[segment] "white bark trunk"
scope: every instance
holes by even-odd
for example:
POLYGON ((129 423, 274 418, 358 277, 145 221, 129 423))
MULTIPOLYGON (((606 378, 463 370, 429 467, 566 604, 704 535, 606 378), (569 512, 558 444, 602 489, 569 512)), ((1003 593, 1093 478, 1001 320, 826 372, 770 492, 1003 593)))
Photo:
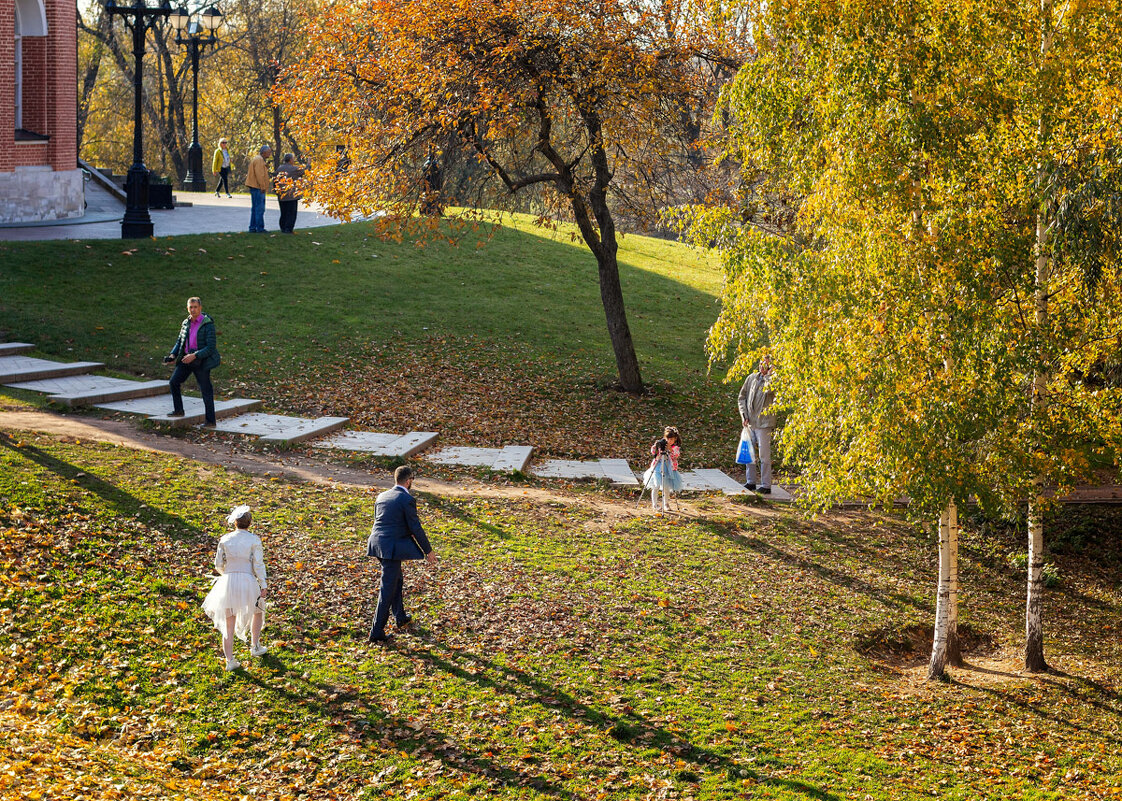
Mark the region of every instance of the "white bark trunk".
POLYGON ((958 542, 957 506, 951 500, 939 518, 939 579, 933 643, 928 675, 929 679, 945 679, 945 668, 948 662, 959 665, 960 659, 957 638, 958 542))
MULTIPOLYGON (((1034 496, 1029 505, 1028 514, 1028 565, 1026 611, 1025 669, 1034 672, 1047 670, 1043 647, 1043 519, 1042 498, 1044 483, 1044 476, 1038 476, 1034 482, 1034 496)), ((1036 276, 1034 293, 1035 319, 1038 334, 1046 329, 1048 319, 1048 295, 1051 267, 1051 262, 1046 250, 1048 233, 1045 214, 1042 210, 1037 216, 1036 231, 1036 276)), ((1033 416, 1039 419, 1046 410, 1049 375, 1042 362, 1034 373, 1031 400, 1033 416)))

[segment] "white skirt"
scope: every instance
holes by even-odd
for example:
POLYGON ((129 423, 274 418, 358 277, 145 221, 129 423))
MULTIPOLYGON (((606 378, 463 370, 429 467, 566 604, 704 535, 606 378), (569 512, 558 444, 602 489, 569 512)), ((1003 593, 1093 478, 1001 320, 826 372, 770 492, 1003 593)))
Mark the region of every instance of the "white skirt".
POLYGON ((229 636, 226 630, 227 617, 232 616, 236 618, 234 635, 246 642, 253 616, 257 611, 264 615, 264 604, 257 606, 260 595, 260 589, 256 577, 249 573, 230 573, 218 577, 203 602, 202 609, 212 620, 215 627, 225 637, 229 636))

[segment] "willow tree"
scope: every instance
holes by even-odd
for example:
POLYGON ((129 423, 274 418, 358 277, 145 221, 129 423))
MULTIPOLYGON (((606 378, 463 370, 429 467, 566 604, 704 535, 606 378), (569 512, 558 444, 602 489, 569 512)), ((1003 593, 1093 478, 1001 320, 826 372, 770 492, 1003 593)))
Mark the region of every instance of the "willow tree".
POLYGON ((366 0, 336 4, 310 21, 309 47, 303 59, 286 73, 284 91, 277 94, 290 116, 290 125, 308 149, 312 164, 307 197, 340 216, 378 212, 404 224, 424 197, 423 164, 454 149, 470 152, 482 167, 472 200, 478 205, 503 204, 532 193, 542 219, 571 218, 596 261, 601 298, 622 387, 639 393, 643 384, 626 316, 617 260, 617 212, 624 207, 634 217, 658 211, 658 199, 644 196, 656 186, 645 180, 643 167, 660 155, 685 149, 680 110, 706 104, 703 96, 716 90, 697 65, 710 52, 704 34, 713 20, 704 7, 688 2, 540 0, 366 0), (346 154, 341 170, 335 153, 346 154))
POLYGON ((1121 359, 1122 283, 1115 249, 1119 232, 1119 130, 1120 18, 1103 3, 913 0, 891 4, 781 0, 756 7, 757 59, 743 68, 726 98, 733 131, 729 149, 745 163, 743 202, 737 209, 696 210, 690 219, 697 240, 717 244, 727 270, 721 313, 708 343, 714 356, 735 350, 734 374, 743 373, 763 346, 779 358, 778 399, 791 413, 782 438, 786 455, 801 464, 813 499, 822 504, 854 494, 885 502, 909 495, 914 514, 940 520, 940 589, 930 675, 938 678, 955 643, 955 509, 971 499, 1010 515, 1029 505, 1029 563, 1025 666, 1043 670, 1041 511, 1051 494, 1087 474, 1090 450, 1108 448, 1118 457, 1121 389, 1102 380, 1103 365, 1121 359))

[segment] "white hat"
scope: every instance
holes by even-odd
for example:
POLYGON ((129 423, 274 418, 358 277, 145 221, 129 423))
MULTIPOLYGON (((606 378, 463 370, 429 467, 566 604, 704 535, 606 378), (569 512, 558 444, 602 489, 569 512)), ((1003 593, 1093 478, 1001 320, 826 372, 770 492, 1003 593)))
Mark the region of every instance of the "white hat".
POLYGON ((227 524, 232 526, 236 526, 239 520, 252 511, 248 505, 240 505, 232 509, 226 520, 227 524))

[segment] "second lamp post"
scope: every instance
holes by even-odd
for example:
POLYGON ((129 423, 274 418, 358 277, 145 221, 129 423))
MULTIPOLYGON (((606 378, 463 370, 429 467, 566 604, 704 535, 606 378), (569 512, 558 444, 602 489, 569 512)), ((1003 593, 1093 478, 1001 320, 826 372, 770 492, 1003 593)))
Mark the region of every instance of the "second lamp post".
POLYGON ((198 122, 198 78, 200 50, 217 42, 216 32, 222 23, 222 14, 213 6, 198 14, 198 19, 192 20, 186 9, 182 7, 172 12, 169 19, 177 33, 176 43, 187 46, 192 68, 193 90, 192 111, 193 115, 192 142, 188 150, 188 169, 182 189, 199 192, 206 191, 207 185, 203 169, 203 151, 199 141, 198 122))

